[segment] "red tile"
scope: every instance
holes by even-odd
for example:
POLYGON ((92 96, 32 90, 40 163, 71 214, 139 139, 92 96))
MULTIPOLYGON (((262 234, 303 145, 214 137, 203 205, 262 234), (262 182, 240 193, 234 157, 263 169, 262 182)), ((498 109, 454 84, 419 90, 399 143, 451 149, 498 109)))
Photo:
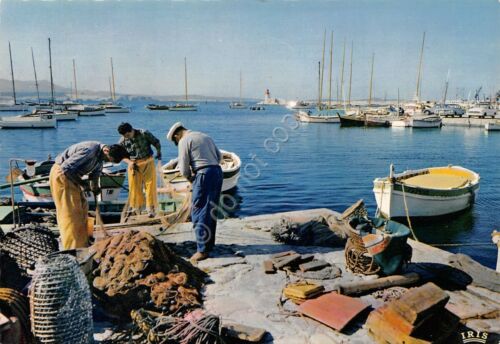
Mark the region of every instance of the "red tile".
POLYGON ((369 306, 357 298, 342 295, 332 292, 314 299, 306 301, 300 305, 299 310, 301 313, 326 325, 336 330, 340 331, 354 318, 365 309, 369 306))

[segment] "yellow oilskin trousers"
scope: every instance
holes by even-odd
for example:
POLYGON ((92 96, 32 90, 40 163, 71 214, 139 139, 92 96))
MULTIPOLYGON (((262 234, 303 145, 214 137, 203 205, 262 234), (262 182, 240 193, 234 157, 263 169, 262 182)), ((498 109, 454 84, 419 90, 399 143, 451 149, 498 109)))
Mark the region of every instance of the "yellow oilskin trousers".
POLYGON ((128 171, 129 193, 129 207, 139 209, 145 205, 148 207, 157 207, 158 200, 157 199, 157 181, 155 164, 153 157, 135 160, 136 169, 135 170, 129 165, 128 171), (145 190, 145 196, 144 198, 143 187, 145 190))
POLYGON ((64 249, 71 249, 84 247, 88 247, 88 231, 87 227, 88 215, 88 205, 81 187, 65 176, 61 168, 58 164, 54 164, 50 173, 50 187, 52 196, 56 207, 57 217, 57 221, 60 232, 61 240, 64 249))

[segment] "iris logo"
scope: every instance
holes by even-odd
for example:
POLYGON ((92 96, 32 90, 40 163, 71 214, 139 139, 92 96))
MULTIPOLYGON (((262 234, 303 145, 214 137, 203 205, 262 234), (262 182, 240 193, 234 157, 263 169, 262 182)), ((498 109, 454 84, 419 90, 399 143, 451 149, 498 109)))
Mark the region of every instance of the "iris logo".
POLYGON ((486 332, 474 331, 470 330, 472 331, 461 332, 461 338, 463 343, 480 343, 485 344, 487 339, 488 339, 488 333, 486 332))

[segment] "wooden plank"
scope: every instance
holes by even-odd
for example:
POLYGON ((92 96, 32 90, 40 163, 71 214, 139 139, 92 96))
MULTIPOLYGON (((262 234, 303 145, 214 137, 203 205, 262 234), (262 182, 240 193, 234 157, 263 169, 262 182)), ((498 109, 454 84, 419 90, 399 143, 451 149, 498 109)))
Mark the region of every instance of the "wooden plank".
POLYGON ((380 278, 373 280, 365 280, 353 282, 337 284, 336 291, 344 295, 359 295, 367 293, 371 291, 397 286, 406 286, 416 284, 420 279, 419 274, 415 273, 410 273, 402 275, 396 275, 380 278))
POLYGON ((448 259, 448 263, 452 266, 463 271, 472 277, 474 285, 489 289, 495 292, 500 293, 500 273, 499 273, 480 264, 468 256, 463 254, 454 254, 448 259))
POLYGON ((263 263, 264 272, 267 274, 272 274, 276 273, 276 269, 272 261, 270 260, 265 260, 263 263))
POLYGON ((301 256, 299 254, 295 254, 293 255, 287 256, 287 257, 277 262, 274 262, 274 267, 275 265, 276 269, 281 269, 287 266, 289 266, 295 263, 299 260, 301 256))
POLYGON ((495 312, 500 312, 499 304, 486 298, 464 291, 447 292, 450 295, 450 299, 446 306, 447 309, 456 315, 462 320, 474 318, 482 318, 482 317, 494 315, 495 312))
POLYGON ((299 265, 299 269, 303 272, 310 271, 320 270, 326 267, 330 266, 330 264, 325 261, 321 260, 316 260, 310 262, 299 265))
POLYGON ((271 259, 277 259, 284 258, 282 257, 293 255, 298 253, 292 250, 290 251, 286 251, 275 254, 271 256, 271 259))
POLYGON ((299 261, 299 264, 302 264, 307 263, 313 260, 314 260, 314 254, 304 254, 306 255, 301 255, 301 257, 299 261))
POLYGON ((429 314, 433 313, 438 309, 443 308, 449 299, 449 295, 440 288, 431 282, 417 288, 411 289, 407 292, 398 300, 390 303, 390 307, 399 314, 411 324, 415 324, 419 322, 429 314))

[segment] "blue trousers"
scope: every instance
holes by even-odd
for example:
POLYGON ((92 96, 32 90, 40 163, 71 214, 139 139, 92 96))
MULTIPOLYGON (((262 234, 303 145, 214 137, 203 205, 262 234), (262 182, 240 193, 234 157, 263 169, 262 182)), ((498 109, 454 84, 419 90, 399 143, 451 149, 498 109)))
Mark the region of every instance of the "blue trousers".
POLYGON ((198 252, 208 253, 213 249, 215 242, 217 219, 217 213, 223 178, 222 170, 220 166, 211 166, 201 169, 196 173, 192 189, 192 198, 191 217, 196 237, 198 252))

